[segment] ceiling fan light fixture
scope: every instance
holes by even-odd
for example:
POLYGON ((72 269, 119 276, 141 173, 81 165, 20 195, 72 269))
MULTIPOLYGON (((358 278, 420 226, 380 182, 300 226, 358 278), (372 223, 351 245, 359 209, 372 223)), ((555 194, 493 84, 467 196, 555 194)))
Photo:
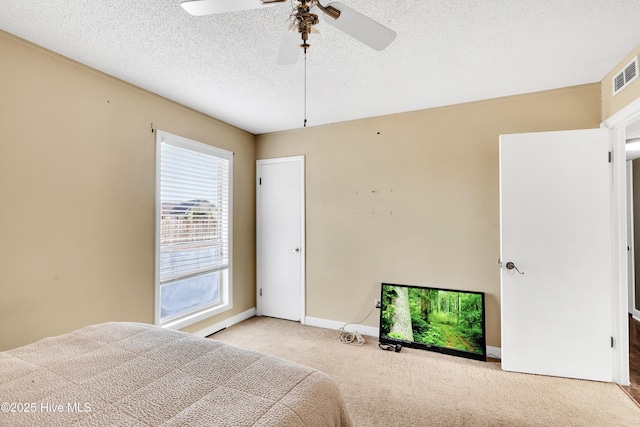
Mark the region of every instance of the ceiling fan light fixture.
POLYGON ((291 33, 295 30, 297 30, 298 24, 298 22, 296 18, 295 17, 291 17, 288 28, 288 32, 291 33))

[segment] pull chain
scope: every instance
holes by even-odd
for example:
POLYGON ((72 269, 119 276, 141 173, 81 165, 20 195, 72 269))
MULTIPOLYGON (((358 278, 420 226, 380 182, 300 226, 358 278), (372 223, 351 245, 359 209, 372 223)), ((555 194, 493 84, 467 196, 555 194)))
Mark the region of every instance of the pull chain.
POLYGON ((304 51, 304 123, 303 127, 306 127, 307 121, 307 59, 306 48, 304 51))

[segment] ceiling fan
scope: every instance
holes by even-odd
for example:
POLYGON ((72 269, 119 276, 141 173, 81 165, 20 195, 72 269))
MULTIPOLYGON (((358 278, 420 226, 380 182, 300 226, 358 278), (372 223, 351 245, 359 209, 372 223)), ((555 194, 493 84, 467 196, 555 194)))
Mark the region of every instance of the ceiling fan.
POLYGON ((322 5, 319 0, 187 0, 180 3, 183 9, 192 15, 199 16, 254 9, 273 5, 287 1, 291 1, 292 7, 289 25, 283 36, 277 58, 277 64, 282 65, 295 64, 299 58, 300 46, 305 53, 309 45, 308 41, 309 34, 318 31, 313 27, 320 22, 316 9, 321 12, 324 17, 324 21, 378 51, 384 50, 396 37, 395 32, 338 1, 322 5), (298 42, 302 39, 302 45, 298 42))

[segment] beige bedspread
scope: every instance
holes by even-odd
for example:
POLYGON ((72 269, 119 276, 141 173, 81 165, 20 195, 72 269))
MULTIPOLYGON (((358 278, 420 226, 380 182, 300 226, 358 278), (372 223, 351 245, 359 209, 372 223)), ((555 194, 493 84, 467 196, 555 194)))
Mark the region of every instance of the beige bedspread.
POLYGON ((238 348, 210 339, 199 338, 189 334, 139 323, 107 323, 91 326, 60 336, 48 338, 26 346, 0 353, 0 426, 293 426, 348 426, 352 423, 341 394, 333 380, 319 371, 270 356, 238 348))

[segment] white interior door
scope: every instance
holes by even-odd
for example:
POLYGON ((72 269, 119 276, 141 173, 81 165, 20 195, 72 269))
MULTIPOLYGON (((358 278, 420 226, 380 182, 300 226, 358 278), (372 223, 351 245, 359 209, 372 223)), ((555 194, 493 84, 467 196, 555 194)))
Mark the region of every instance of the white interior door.
POLYGON ((612 342, 611 202, 610 133, 605 129, 509 135, 500 136, 501 285, 502 369, 511 371, 604 381, 612 381, 612 342))
POLYGON ((257 162, 257 301, 257 313, 263 315, 297 321, 304 321, 304 277, 305 273, 304 212, 304 156, 275 159, 261 160, 257 162))

